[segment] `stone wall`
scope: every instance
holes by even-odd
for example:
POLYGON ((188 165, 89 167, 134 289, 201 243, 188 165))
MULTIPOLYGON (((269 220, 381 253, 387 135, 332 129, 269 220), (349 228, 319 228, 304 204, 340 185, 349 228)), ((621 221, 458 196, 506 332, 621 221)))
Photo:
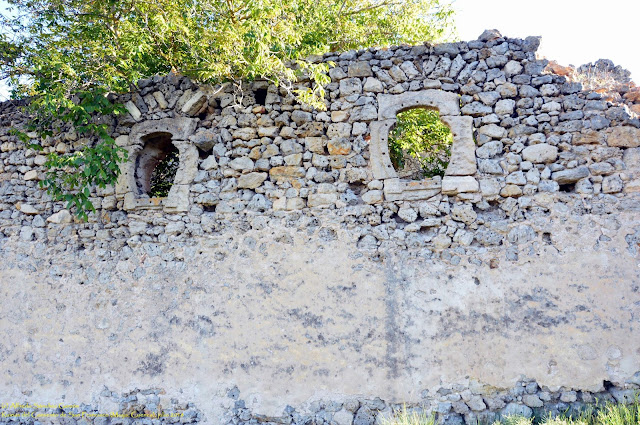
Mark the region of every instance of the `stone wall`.
POLYGON ((40 141, 45 152, 29 150, 8 132, 28 119, 14 102, 0 105, 0 235, 2 295, 0 357, 0 403, 78 404, 64 422, 127 423, 141 419, 95 416, 107 412, 183 413, 144 422, 373 424, 402 404, 434 412, 447 424, 489 420, 501 414, 578 409, 596 399, 629 400, 640 385, 640 339, 634 337, 640 324, 640 121, 626 104, 611 102, 546 69, 546 61, 535 58, 538 38, 510 39, 488 31, 475 41, 429 46, 405 46, 328 54, 314 60, 335 62, 327 92, 327 112, 300 105, 285 90, 257 81, 241 89, 201 87, 176 74, 139 81, 139 91, 119 98, 129 112, 124 118, 102 117, 130 157, 115 188, 96 189, 92 200, 97 209, 84 224, 39 189, 46 151, 68 152, 87 142, 70 130, 40 141), (436 108, 453 133, 452 159, 445 176, 419 181, 402 181, 391 166, 386 138, 398 112, 413 107, 436 108), (179 152, 180 166, 167 198, 150 198, 143 193, 149 137, 169 137, 179 152))

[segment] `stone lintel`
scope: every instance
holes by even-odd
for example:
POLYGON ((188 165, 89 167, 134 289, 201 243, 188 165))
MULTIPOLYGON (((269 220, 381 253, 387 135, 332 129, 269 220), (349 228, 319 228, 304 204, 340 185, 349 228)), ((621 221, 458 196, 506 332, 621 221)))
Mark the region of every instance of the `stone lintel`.
POLYGON ((129 137, 129 144, 139 145, 143 144, 142 138, 153 133, 170 133, 172 136, 172 140, 188 140, 188 138, 195 130, 199 120, 185 117, 177 117, 175 118, 166 118, 158 120, 151 120, 142 122, 137 124, 132 127, 129 137))
POLYGON ((406 92, 398 95, 380 94, 377 96, 379 108, 378 117, 379 121, 390 119, 394 119, 398 113, 404 110, 416 107, 424 107, 438 110, 440 114, 445 116, 449 115, 454 116, 460 115, 459 96, 456 94, 440 90, 422 90, 414 92, 406 92))

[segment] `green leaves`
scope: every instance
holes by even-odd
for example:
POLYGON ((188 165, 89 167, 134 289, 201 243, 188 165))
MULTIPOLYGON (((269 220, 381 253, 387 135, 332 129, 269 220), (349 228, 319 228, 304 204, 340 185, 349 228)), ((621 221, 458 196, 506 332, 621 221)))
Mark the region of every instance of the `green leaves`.
POLYGON ((397 116, 397 121, 389 136, 389 150, 392 163, 397 170, 405 167, 405 159, 407 155, 416 159, 421 165, 423 177, 433 177, 437 175, 443 176, 448 165, 451 153, 450 151, 453 140, 450 129, 440 120, 438 111, 419 108, 402 111, 397 116))
POLYGON ((127 157, 127 150, 117 146, 111 137, 103 135, 103 139, 98 142, 93 146, 86 145, 79 151, 69 154, 62 155, 52 152, 47 155, 47 160, 44 165, 48 168, 45 179, 40 181, 40 187, 47 190, 47 192, 54 200, 67 202, 67 209, 75 208, 76 214, 86 221, 89 212, 96 211, 90 200, 92 187, 104 188, 108 185, 113 184, 119 175, 119 163, 126 161, 127 157))

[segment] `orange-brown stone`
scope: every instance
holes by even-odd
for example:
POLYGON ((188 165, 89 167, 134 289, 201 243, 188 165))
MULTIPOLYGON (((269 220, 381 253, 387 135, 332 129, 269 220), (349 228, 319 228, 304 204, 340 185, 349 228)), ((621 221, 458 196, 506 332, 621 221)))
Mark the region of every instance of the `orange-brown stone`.
POLYGON ((328 141, 327 146, 328 151, 330 155, 348 155, 351 151, 351 144, 347 140, 343 139, 333 139, 328 141))
POLYGON ((301 178, 305 176, 305 172, 304 168, 296 166, 279 166, 272 168, 269 172, 270 176, 272 180, 277 182, 286 181, 292 181, 296 179, 301 178))

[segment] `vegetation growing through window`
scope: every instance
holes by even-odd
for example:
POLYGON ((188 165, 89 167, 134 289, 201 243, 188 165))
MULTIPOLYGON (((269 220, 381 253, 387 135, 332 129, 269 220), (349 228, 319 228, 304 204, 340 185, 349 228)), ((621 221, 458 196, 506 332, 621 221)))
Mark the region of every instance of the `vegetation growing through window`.
POLYGON ((443 176, 448 165, 451 153, 451 148, 453 137, 450 130, 440 119, 438 111, 421 108, 415 108, 398 113, 396 124, 389 134, 389 153, 394 167, 401 177, 409 177, 413 179, 419 179, 437 176, 443 176))
POLYGON ((168 196, 169 191, 173 183, 179 164, 178 150, 175 148, 167 154, 168 155, 158 162, 151 175, 150 182, 150 189, 148 193, 149 197, 164 197, 168 196))

